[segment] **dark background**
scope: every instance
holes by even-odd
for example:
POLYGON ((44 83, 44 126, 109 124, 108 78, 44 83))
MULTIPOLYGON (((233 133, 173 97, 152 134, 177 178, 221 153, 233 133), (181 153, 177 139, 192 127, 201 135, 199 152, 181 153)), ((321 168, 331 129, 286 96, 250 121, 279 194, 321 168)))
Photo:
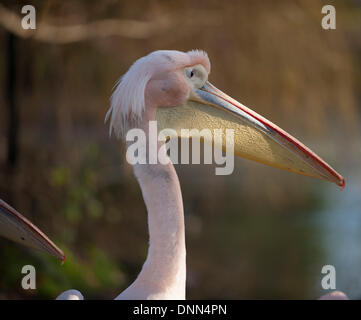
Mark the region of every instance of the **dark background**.
POLYGON ((112 1, 40 1, 1 1, 0 10, 0 196, 34 222, 66 252, 67 260, 63 266, 54 258, 0 239, 0 299, 55 298, 63 289, 78 288, 88 298, 113 298, 134 280, 146 258, 148 237, 144 202, 130 166, 125 163, 124 145, 113 138, 109 139, 104 119, 113 85, 136 59, 158 49, 175 49, 185 51, 198 48, 207 51, 212 64, 210 81, 233 97, 276 123, 312 148, 346 178, 346 188, 342 192, 334 185, 237 158, 232 176, 215 176, 212 165, 176 165, 182 188, 185 210, 187 251, 187 299, 240 299, 267 298, 314 299, 325 292, 321 287, 321 267, 330 263, 337 268, 337 288, 344 291, 352 298, 361 298, 361 236, 360 111, 361 1, 338 1, 301 0, 295 1, 112 1), (10 13, 21 16, 21 6, 33 4, 37 11, 37 30, 28 32, 17 29, 18 21, 10 13), (21 287, 21 267, 30 263, 37 268, 37 290, 24 291, 21 287), (321 7, 331 3, 336 7, 337 30, 324 30, 321 26, 321 7), (65 28, 82 24, 83 29, 65 28))

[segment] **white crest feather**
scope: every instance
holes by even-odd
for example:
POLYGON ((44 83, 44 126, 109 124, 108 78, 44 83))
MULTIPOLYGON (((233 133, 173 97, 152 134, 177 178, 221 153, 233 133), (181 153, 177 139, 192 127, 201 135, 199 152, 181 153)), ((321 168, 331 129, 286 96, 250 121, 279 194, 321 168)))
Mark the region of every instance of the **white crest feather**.
POLYGON ((117 138, 119 138, 125 134, 125 132, 130 125, 136 125, 141 120, 143 112, 145 108, 145 92, 146 86, 152 74, 144 67, 145 57, 144 57, 137 60, 130 68, 125 75, 120 78, 115 85, 115 89, 111 97, 111 105, 106 115, 105 122, 107 122, 110 118, 110 126, 109 131, 110 137, 113 131, 117 138))

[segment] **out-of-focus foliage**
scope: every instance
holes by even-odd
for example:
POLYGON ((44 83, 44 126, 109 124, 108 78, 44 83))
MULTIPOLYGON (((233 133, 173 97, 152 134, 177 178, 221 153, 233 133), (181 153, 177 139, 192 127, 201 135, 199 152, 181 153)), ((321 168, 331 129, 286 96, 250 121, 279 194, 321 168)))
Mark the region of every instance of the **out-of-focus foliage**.
MULTIPOLYGON (((190 50, 198 47, 208 52, 212 65, 210 80, 218 87, 295 135, 315 150, 350 179, 355 179, 353 168, 359 169, 359 147, 361 23, 361 10, 359 1, 335 1, 337 12, 337 30, 326 31, 321 28, 321 8, 326 2, 321 0, 277 1, 80 1, 32 1, 37 10, 37 19, 58 26, 81 24, 108 18, 154 22, 164 18, 166 27, 145 38, 113 37, 62 45, 56 45, 21 39, 16 39, 16 103, 20 109, 18 163, 10 170, 6 163, 8 114, 6 108, 0 107, 0 197, 9 202, 48 234, 68 254, 64 266, 51 257, 22 248, 0 239, 0 298, 53 298, 63 290, 73 288, 80 289, 89 298, 113 298, 135 279, 146 256, 148 239, 145 208, 139 188, 130 168, 124 161, 124 148, 121 142, 109 138, 104 119, 113 85, 136 59, 154 50, 165 49, 190 50), (21 266, 31 264, 37 267, 37 291, 28 292, 21 289, 21 266)), ((214 166, 176 166, 182 187, 186 219, 188 298, 314 298, 319 295, 320 269, 329 262, 323 239, 325 231, 316 222, 322 219, 322 211, 329 210, 337 191, 321 182, 238 159, 232 176, 214 176, 214 166)), ((0 88, 6 88, 7 32, 0 28, 0 88)), ((19 14, 23 1, 4 1, 6 6, 19 14)), ((0 106, 7 105, 7 94, 0 90, 0 106)), ((361 180, 353 180, 356 186, 361 180)))

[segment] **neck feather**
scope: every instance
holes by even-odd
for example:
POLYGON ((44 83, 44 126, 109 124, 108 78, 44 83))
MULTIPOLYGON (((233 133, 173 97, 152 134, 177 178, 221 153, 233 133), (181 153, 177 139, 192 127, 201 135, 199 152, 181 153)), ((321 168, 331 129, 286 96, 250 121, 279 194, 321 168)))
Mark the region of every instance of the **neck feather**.
MULTIPOLYGON (((138 164, 134 165, 134 172, 140 185, 148 213, 149 241, 149 248, 147 258, 140 273, 135 281, 121 294, 116 298, 121 299, 185 299, 186 262, 186 258, 183 203, 179 181, 173 165, 170 163, 166 165, 158 164, 138 164)), ((158 151, 160 146, 158 143, 158 151)))

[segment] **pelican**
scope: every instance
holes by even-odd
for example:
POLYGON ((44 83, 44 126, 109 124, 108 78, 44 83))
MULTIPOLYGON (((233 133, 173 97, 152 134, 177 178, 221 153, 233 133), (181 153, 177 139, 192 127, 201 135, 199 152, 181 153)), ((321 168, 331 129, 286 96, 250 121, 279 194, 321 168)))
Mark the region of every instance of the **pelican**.
MULTIPOLYGON (((219 90, 208 81, 211 66, 207 54, 199 49, 185 52, 166 50, 159 50, 137 60, 117 83, 111 98, 111 104, 106 118, 110 123, 110 134, 114 133, 118 138, 124 140, 130 129, 141 129, 146 135, 147 146, 168 157, 161 141, 151 145, 149 134, 150 121, 157 121, 158 130, 165 130, 170 137, 188 138, 183 135, 182 128, 197 129, 234 129, 234 153, 238 156, 300 174, 328 181, 344 188, 346 180, 311 150, 289 134, 271 122, 219 90)), ((186 261, 185 230, 183 204, 180 184, 172 162, 149 164, 149 155, 145 155, 145 164, 133 163, 133 171, 139 183, 148 213, 149 247, 146 260, 138 276, 132 284, 116 297, 116 299, 185 299, 186 261)), ((75 290, 69 290, 62 293, 57 299, 83 299, 81 293, 75 290)), ((212 138, 204 137, 204 143, 212 143, 212 138)), ((223 135, 221 148, 225 148, 226 139, 223 135)), ((41 243, 47 244, 47 240, 43 237, 41 243)))

